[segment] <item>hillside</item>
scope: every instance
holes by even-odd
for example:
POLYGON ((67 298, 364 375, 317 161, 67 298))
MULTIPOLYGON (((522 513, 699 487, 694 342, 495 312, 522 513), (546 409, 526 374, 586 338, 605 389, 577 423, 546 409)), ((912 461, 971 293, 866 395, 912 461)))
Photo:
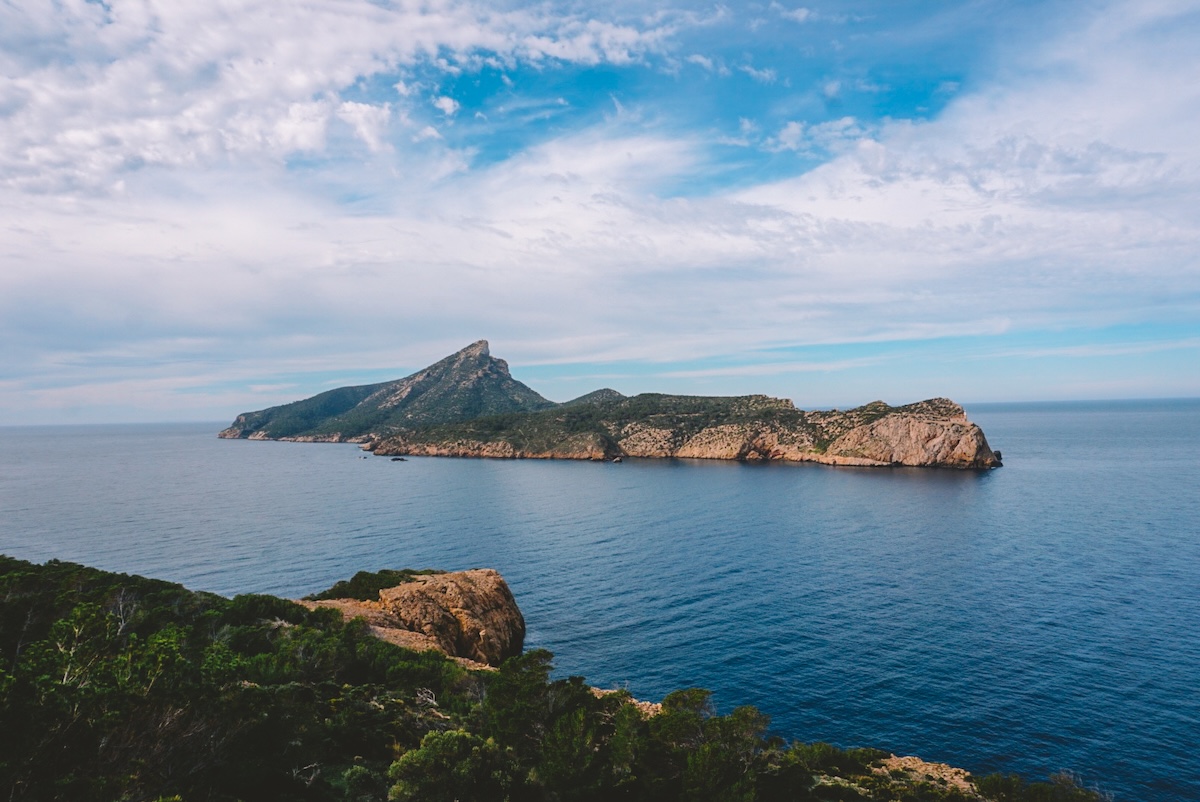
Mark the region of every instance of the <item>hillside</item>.
MULTIPOLYGON (((312 609, 272 596, 246 595, 228 599, 169 583, 53 561, 40 566, 0 555, 0 791, 7 800, 90 800, 381 802, 385 800, 539 802, 778 800, 782 802, 1097 802, 1103 798, 1062 773, 1041 784, 1008 775, 971 776, 965 771, 871 749, 842 749, 823 743, 790 742, 769 734, 769 717, 748 705, 720 714, 703 688, 674 691, 658 705, 639 705, 626 691, 596 692, 580 677, 554 678, 552 654, 539 649, 508 658, 497 670, 468 671, 438 651, 415 652, 373 636, 374 627, 360 617, 346 622, 339 609, 312 609)), ((440 576, 426 572, 402 572, 416 583, 440 576)))
POLYGON ((335 389, 292 403, 239 415, 231 426, 218 434, 223 438, 236 438, 312 441, 356 441, 373 434, 378 435, 405 429, 413 429, 501 413, 546 409, 555 405, 512 377, 505 361, 491 357, 487 341, 481 340, 426 368, 402 379, 377 384, 335 389))

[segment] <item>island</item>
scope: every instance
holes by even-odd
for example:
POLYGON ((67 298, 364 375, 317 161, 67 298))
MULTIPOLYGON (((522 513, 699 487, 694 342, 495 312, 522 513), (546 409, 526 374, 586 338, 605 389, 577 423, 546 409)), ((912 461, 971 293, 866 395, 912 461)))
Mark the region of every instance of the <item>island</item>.
POLYGON ((491 356, 487 340, 481 340, 401 380, 331 390, 301 401, 239 415, 232 425, 219 433, 221 438, 313 442, 353 442, 379 456, 433 456, 572 459, 613 461, 629 457, 805 462, 852 466, 900 466, 987 469, 1001 466, 1000 454, 991 449, 981 428, 968 420, 962 406, 942 397, 896 407, 877 401, 848 410, 803 411, 789 400, 760 395, 725 397, 647 393, 629 397, 607 387, 563 403, 552 402, 511 376, 506 361, 491 356))

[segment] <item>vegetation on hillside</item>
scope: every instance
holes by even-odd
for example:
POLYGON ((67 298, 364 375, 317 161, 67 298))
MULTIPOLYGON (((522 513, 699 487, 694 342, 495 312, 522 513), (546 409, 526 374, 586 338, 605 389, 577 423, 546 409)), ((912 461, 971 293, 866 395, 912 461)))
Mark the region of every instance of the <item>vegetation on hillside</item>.
MULTIPOLYGON (((552 679, 551 654, 537 650, 509 660, 496 672, 469 672, 437 653, 415 653, 374 639, 361 621, 345 623, 335 610, 313 610, 270 596, 246 595, 228 599, 164 582, 53 561, 41 566, 0 556, 0 795, 11 800, 338 800, 488 800, 961 800, 975 798, 933 779, 877 770, 884 753, 781 741, 767 735, 768 718, 749 706, 717 716, 704 689, 679 690, 663 700, 662 713, 647 717, 624 692, 596 696, 579 677, 552 679)), ((1085 802, 1101 798, 1066 777, 1036 784, 998 775, 979 784, 994 802, 1085 802)))
POLYGON ((418 576, 439 574, 446 572, 434 569, 384 569, 376 572, 359 571, 349 580, 338 581, 327 590, 305 596, 305 600, 313 601, 337 599, 353 599, 367 601, 379 600, 379 592, 384 589, 411 582, 418 576))
POLYGON ((338 436, 343 439, 375 433, 387 433, 502 413, 540 410, 556 405, 509 375, 506 363, 490 356, 485 341, 480 341, 406 378, 377 384, 331 390, 307 399, 240 415, 229 431, 242 438, 257 433, 273 438, 338 436))
POLYGON ((309 398, 267 409, 242 414, 235 425, 249 431, 261 430, 273 438, 291 437, 314 432, 327 426, 329 422, 349 415, 353 418, 352 411, 368 397, 382 388, 386 384, 376 384, 333 389, 309 398))
POLYGON ((680 443, 707 428, 732 424, 755 426, 775 425, 795 431, 808 431, 815 440, 821 434, 791 402, 760 395, 728 397, 685 396, 649 393, 630 397, 601 397, 537 412, 512 413, 429 427, 402 435, 405 443, 508 442, 520 450, 531 452, 549 451, 588 436, 617 454, 616 441, 625 428, 634 424, 671 431, 680 443))

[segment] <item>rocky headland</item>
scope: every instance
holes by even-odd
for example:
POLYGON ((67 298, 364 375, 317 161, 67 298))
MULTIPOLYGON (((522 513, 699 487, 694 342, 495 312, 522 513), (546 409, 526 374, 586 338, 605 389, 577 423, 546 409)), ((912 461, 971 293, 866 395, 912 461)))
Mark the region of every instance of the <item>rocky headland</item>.
MULTIPOLYGON (((499 573, 490 569, 477 569, 458 572, 382 572, 376 575, 363 574, 368 580, 392 574, 408 573, 398 585, 379 589, 377 600, 350 598, 301 600, 308 609, 327 608, 338 610, 345 620, 364 619, 373 636, 407 649, 441 652, 470 670, 495 670, 504 660, 521 654, 526 624, 511 592, 499 573)), ((917 757, 888 755, 871 764, 872 777, 855 780, 828 773, 814 777, 817 786, 853 791, 857 798, 871 798, 862 794, 883 790, 899 799, 934 785, 957 792, 956 799, 985 800, 970 772, 950 765, 925 761, 917 757)), ((591 693, 599 698, 615 695, 636 708, 645 719, 662 714, 663 703, 641 701, 630 697, 626 691, 591 688, 591 693)))
POLYGON ((877 401, 850 410, 803 411, 788 400, 765 396, 713 397, 646 394, 628 397, 606 387, 562 404, 552 403, 510 376, 507 363, 491 356, 486 341, 480 341, 405 379, 376 385, 342 388, 290 404, 241 415, 219 437, 317 442, 356 442, 377 455, 610 460, 627 457, 812 462, 834 465, 944 467, 979 470, 1001 466, 999 455, 990 448, 980 427, 968 420, 962 406, 942 397, 896 407, 877 401))
POLYGON ((458 572, 439 572, 413 576, 401 584, 379 590, 376 600, 351 598, 306 600, 299 602, 310 608, 326 607, 338 610, 346 620, 363 618, 377 638, 418 651, 436 650, 453 658, 465 667, 479 669, 498 666, 506 659, 522 653, 525 633, 524 619, 509 588, 498 572, 490 569, 475 569, 458 572))
POLYGON ((572 408, 447 425, 369 440, 363 447, 380 456, 402 455, 607 460, 629 457, 811 462, 834 465, 993 468, 1001 464, 980 428, 968 420, 962 407, 946 399, 933 399, 896 408, 877 402, 848 411, 806 412, 795 408, 790 401, 762 396, 722 398, 646 395, 597 404, 591 409, 572 408))

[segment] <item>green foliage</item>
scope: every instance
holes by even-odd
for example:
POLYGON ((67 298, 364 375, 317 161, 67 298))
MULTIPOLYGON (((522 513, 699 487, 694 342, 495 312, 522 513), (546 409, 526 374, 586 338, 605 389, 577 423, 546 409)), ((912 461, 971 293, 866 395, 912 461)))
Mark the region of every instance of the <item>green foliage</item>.
POLYGON ((344 437, 411 429, 498 414, 545 409, 556 405, 509 376, 506 365, 471 346, 403 379, 371 385, 339 388, 288 404, 243 414, 234 425, 244 432, 260 431, 272 438, 339 434, 344 437))
POLYGON ((430 569, 384 569, 376 572, 359 571, 349 580, 339 581, 327 590, 303 597, 307 600, 351 599, 377 601, 381 590, 413 581, 416 576, 439 574, 445 571, 430 569))
MULTIPOLYGON (((230 599, 191 592, 178 585, 56 562, 38 566, 0 556, 0 794, 11 800, 297 800, 356 802, 392 800, 505 800, 539 802, 602 802, 606 800, 890 800, 910 802, 961 802, 961 794, 938 784, 898 780, 872 767, 884 754, 874 750, 844 750, 825 744, 788 744, 766 735, 768 718, 749 706, 718 715, 708 691, 690 688, 667 695, 660 714, 647 718, 624 692, 596 696, 580 677, 553 679, 552 655, 539 649, 511 659, 494 672, 468 672, 436 653, 414 653, 375 639, 361 621, 344 623, 334 610, 314 610, 269 596, 245 595, 230 599)), ((994 774, 979 784, 992 802, 1091 802, 1102 798, 1064 774, 1042 784, 994 774)))
POLYGON ((485 740, 462 729, 445 732, 431 732, 424 737, 419 748, 405 754, 391 766, 388 777, 395 782, 389 793, 389 799, 405 802, 489 802, 506 799, 514 788, 520 784, 518 777, 520 770, 512 750, 500 747, 491 737, 485 740))
POLYGON ((245 413, 239 425, 251 430, 263 430, 272 438, 290 437, 309 433, 321 427, 330 419, 346 415, 372 394, 382 388, 384 384, 339 388, 321 393, 310 398, 255 412, 245 413))
POLYGON ((977 784, 980 791, 990 802, 1103 802, 1107 797, 1100 792, 1082 787, 1077 777, 1069 772, 1060 772, 1051 776, 1049 782, 1028 782, 1017 775, 991 774, 980 779, 977 784))
POLYGON ((409 443, 451 443, 459 441, 506 442, 523 451, 540 452, 576 448, 581 441, 597 444, 608 453, 618 453, 616 439, 620 431, 632 424, 671 430, 680 442, 708 427, 730 424, 764 425, 777 424, 799 431, 811 428, 804 415, 788 402, 764 396, 719 397, 644 394, 628 398, 599 392, 545 411, 502 414, 430 427, 404 434, 403 440, 409 443))

